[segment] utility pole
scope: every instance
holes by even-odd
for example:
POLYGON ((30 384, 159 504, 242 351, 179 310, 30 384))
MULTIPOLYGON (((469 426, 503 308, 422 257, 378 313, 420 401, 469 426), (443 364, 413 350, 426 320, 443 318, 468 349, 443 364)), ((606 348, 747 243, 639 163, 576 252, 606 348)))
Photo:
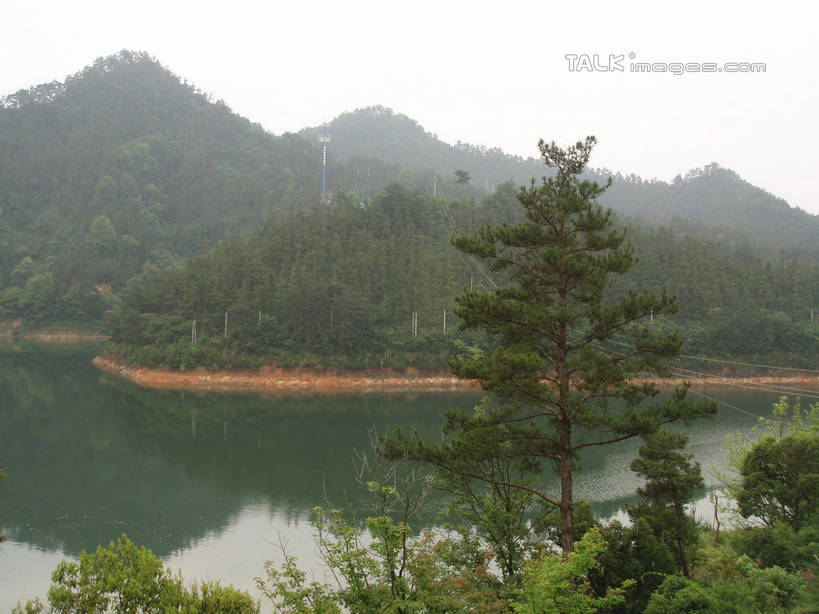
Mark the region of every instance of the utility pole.
POLYGON ((224 325, 224 336, 225 340, 227 338, 228 324, 228 313, 226 310, 225 314, 224 325))
POLYGON ((196 319, 194 318, 192 322, 192 333, 191 331, 192 339, 192 344, 196 345, 197 343, 196 319))
POLYGON ((445 336, 446 332, 446 323, 447 311, 445 307, 443 310, 443 333, 445 336))

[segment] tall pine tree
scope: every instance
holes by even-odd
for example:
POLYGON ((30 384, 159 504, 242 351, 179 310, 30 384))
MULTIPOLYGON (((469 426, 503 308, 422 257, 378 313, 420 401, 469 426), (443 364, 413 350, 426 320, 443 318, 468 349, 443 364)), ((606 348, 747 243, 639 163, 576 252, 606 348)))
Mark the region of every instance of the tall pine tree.
POLYGON ((444 442, 435 445, 397 432, 391 436, 390 451, 409 450, 411 457, 434 464, 442 471, 492 486, 503 485, 519 489, 560 512, 561 545, 565 553, 573 551, 573 480, 578 458, 586 448, 616 443, 637 436, 646 436, 665 424, 716 413, 714 403, 696 404, 687 399, 685 387, 676 391, 669 400, 658 402, 658 386, 637 376, 648 374, 661 377, 669 374, 663 360, 678 355, 683 341, 677 334, 657 335, 647 323, 648 316, 676 311, 675 297, 631 290, 618 300, 606 291, 611 276, 625 274, 635 261, 631 246, 625 242, 625 233, 614 229, 611 210, 604 211, 595 201, 607 187, 581 177, 596 140, 592 136, 566 149, 540 141, 539 146, 544 163, 557 172, 519 190, 518 199, 525 209, 525 222, 485 228, 473 236, 454 239, 457 249, 484 262, 490 271, 504 276, 510 282, 490 292, 466 291, 456 299, 463 329, 480 329, 494 342, 493 349, 453 358, 450 368, 459 377, 476 379, 497 401, 471 414, 448 411, 444 442), (515 476, 503 477, 480 470, 493 460, 517 467, 515 476), (558 471, 559 490, 541 478, 540 464, 550 460, 558 471), (631 338, 625 347, 616 338, 631 338))

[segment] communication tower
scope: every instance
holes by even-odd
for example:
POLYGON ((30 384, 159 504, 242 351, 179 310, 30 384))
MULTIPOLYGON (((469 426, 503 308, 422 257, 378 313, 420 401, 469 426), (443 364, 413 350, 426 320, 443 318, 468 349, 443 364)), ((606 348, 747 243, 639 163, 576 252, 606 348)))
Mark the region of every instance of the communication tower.
POLYGON ((327 144, 330 143, 331 139, 326 130, 326 121, 323 125, 323 130, 322 134, 319 139, 323 146, 322 167, 322 194, 326 193, 326 160, 327 144))

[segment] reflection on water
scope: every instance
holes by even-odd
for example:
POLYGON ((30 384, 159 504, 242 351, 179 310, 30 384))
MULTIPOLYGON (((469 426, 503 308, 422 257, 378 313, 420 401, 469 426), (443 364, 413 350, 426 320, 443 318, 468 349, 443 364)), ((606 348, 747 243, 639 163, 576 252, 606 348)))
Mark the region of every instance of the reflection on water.
MULTIPOLYGON (((263 398, 257 395, 202 395, 184 392, 147 390, 100 374, 89 362, 98 348, 0 349, 0 461, 10 477, 0 485, 0 525, 10 541, 0 546, 0 610, 8 611, 14 603, 46 590, 49 573, 63 556, 75 556, 125 534, 181 569, 188 579, 218 579, 248 588, 266 560, 280 558, 280 541, 284 539, 290 552, 315 561, 309 514, 313 506, 326 503, 340 505, 358 495, 351 468, 352 449, 367 449, 368 429, 399 424, 432 439, 440 430, 443 407, 471 408, 477 401, 475 393, 381 394, 263 398)), ((612 516, 629 503, 638 484, 628 467, 639 442, 625 442, 582 457, 575 487, 578 496, 590 499, 599 515, 612 516)), ((716 481, 707 469, 724 463, 726 434, 751 428, 754 418, 726 409, 717 420, 692 427, 690 449, 703 466, 710 486, 716 481)), ((710 393, 758 415, 768 414, 775 395, 712 389, 710 393)), ((433 522, 432 512, 423 522, 433 522)))

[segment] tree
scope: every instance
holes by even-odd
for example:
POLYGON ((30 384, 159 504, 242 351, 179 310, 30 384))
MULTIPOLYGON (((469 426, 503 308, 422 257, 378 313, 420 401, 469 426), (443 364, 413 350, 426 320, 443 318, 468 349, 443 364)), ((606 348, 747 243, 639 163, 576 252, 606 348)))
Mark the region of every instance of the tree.
POLYGON ((454 172, 456 179, 457 184, 465 185, 469 182, 471 178, 469 172, 464 170, 459 169, 454 172))
POLYGON ((446 428, 450 438, 439 444, 427 444, 416 435, 410 439, 398 431, 391 436, 388 451, 399 453, 406 448, 413 457, 474 480, 507 485, 530 493, 544 505, 559 508, 561 519, 561 545, 565 552, 573 551, 573 478, 577 457, 588 447, 612 444, 636 436, 646 436, 665 424, 716 413, 714 403, 695 404, 686 398, 686 388, 678 389, 668 401, 650 403, 660 392, 654 383, 634 379, 640 374, 668 375, 663 359, 679 354, 682 342, 678 334, 661 335, 639 322, 643 317, 676 311, 674 297, 630 290, 617 299, 607 291, 610 276, 627 272, 635 260, 631 246, 624 243, 625 234, 613 228, 612 214, 595 203, 606 187, 580 177, 596 141, 592 136, 565 150, 542 141, 538 144, 545 164, 556 169, 556 174, 519 191, 518 199, 525 209, 525 222, 483 228, 477 235, 453 240, 459 250, 484 261, 491 271, 505 275, 511 283, 490 292, 466 291, 456 298, 462 328, 482 330, 494 344, 491 350, 453 358, 449 366, 458 377, 475 379, 496 398, 496 407, 471 414, 448 412, 446 428), (506 479, 481 473, 479 468, 487 459, 522 460, 521 476, 506 479), (552 461, 560 479, 560 495, 556 499, 538 471, 543 461, 552 461), (627 335, 632 338, 627 350, 612 351, 603 344, 627 335))
POLYGON ((109 218, 104 215, 99 215, 94 218, 90 224, 88 236, 88 243, 91 253, 96 256, 109 256, 113 254, 116 248, 117 234, 115 227, 109 218))
POLYGON ((638 490, 638 494, 645 500, 628 511, 632 519, 644 518, 652 528, 656 536, 668 545, 670 551, 674 553, 678 567, 685 577, 690 577, 688 550, 696 544, 697 528, 695 520, 687 514, 685 507, 692 499, 695 491, 704 486, 699 463, 693 462, 691 454, 683 454, 677 451, 685 447, 688 437, 661 429, 649 437, 639 451, 639 456, 631 463, 631 469, 647 481, 638 490))
POLYGON ((558 614, 591 614, 602 609, 608 610, 625 602, 624 592, 636 583, 634 579, 625 580, 619 587, 608 588, 604 596, 595 596, 588 578, 590 572, 599 566, 598 556, 606 550, 606 543, 601 534, 599 528, 594 527, 577 543, 577 550, 564 558, 546 554, 528 563, 525 575, 523 593, 514 604, 514 611, 519 614, 551 613, 558 614))
POLYGON ((757 517, 770 527, 778 521, 784 521, 797 531, 819 510, 819 435, 816 431, 804 429, 795 431, 779 439, 768 436, 762 438, 753 446, 745 458, 741 469, 742 483, 736 498, 742 517, 757 517))
MULTIPOLYGON (((784 394, 773 404, 772 417, 761 417, 750 435, 737 433, 729 435, 727 443, 728 452, 727 459, 731 472, 718 474, 728 495, 736 502, 745 501, 745 512, 738 510, 742 518, 754 515, 770 528, 779 520, 790 522, 787 515, 777 511, 777 495, 765 489, 774 484, 780 495, 795 487, 795 482, 785 483, 786 479, 799 479, 801 469, 807 470, 807 464, 802 465, 799 458, 793 458, 791 451, 783 454, 797 442, 790 441, 782 446, 776 444, 788 435, 803 433, 819 434, 819 403, 814 403, 804 409, 798 397, 792 405, 784 394), (779 471, 778 475, 772 478, 770 471, 779 471), (774 461, 780 464, 774 469, 774 461), (763 481, 768 481, 768 486, 763 485, 763 481), (749 461, 753 451, 754 459, 749 461)), ((810 437, 802 440, 802 445, 810 446, 810 437)), ((806 457, 807 462, 813 459, 806 457)))
POLYGON ((412 538, 409 522, 422 504, 428 490, 426 481, 406 458, 399 464, 387 462, 379 450, 380 442, 373 442, 375 456, 356 453, 356 478, 369 494, 364 506, 369 511, 365 520, 366 534, 360 523, 352 524, 344 518, 343 510, 326 511, 317 507, 314 523, 320 555, 336 580, 336 586, 307 581, 305 573, 298 568, 294 557, 284 552, 284 562, 278 569, 270 560, 265 564, 266 578, 255 578, 258 589, 273 602, 274 611, 286 614, 338 614, 342 612, 408 614, 412 612, 484 612, 488 614, 508 611, 496 575, 489 569, 489 556, 471 539, 453 539, 429 531, 419 538, 412 538))
MULTIPOLYGON (((224 587, 217 583, 203 583, 199 586, 186 587, 180 574, 174 576, 151 551, 136 546, 124 534, 115 545, 112 541, 107 548, 98 547, 94 554, 82 553, 79 562, 62 561, 52 574, 52 585, 47 594, 51 612, 66 614, 100 614, 113 611, 124 614, 155 612, 184 612, 188 614, 207 614, 213 612, 229 614, 259 614, 259 604, 247 593, 228 586, 224 587)), ((18 606, 12 611, 22 614, 44 612, 44 605, 38 599, 18 606)))

